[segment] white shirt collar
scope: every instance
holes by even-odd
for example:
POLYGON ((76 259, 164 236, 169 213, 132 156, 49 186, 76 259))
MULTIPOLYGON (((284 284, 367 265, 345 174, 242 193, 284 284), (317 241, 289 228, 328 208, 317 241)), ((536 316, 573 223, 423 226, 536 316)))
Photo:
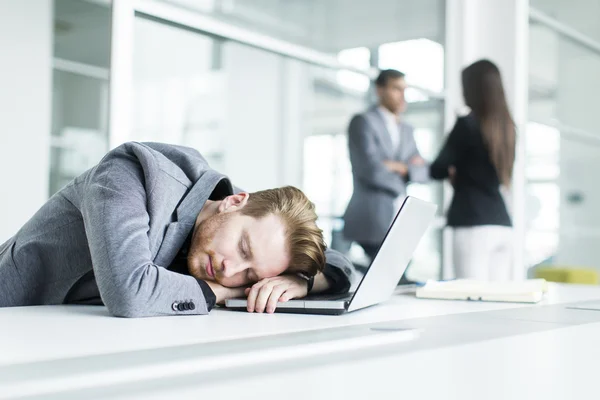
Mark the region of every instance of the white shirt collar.
POLYGON ((380 105, 377 108, 388 124, 389 123, 398 124, 399 122, 399 116, 393 113, 386 108, 380 105))

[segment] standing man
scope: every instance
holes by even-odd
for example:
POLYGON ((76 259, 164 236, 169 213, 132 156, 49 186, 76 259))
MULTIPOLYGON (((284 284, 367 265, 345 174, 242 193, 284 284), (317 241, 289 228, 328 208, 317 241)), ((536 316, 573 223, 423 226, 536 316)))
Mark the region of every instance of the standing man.
POLYGON ((413 134, 413 127, 402 121, 400 116, 406 109, 405 93, 406 85, 403 73, 392 69, 382 71, 375 82, 379 104, 352 118, 348 132, 349 153, 352 167, 354 191, 344 216, 344 234, 346 238, 357 242, 371 259, 374 257, 383 239, 406 192, 406 185, 410 182, 425 182, 429 179, 428 167, 419 153, 413 134))

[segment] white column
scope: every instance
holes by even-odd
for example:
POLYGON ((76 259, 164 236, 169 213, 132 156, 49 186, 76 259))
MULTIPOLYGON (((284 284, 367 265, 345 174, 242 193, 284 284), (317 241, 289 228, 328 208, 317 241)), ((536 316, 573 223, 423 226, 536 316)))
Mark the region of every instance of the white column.
POLYGON ((34 0, 26 1, 0 0, 0 66, 0 119, 1 123, 0 144, 0 213, 1 217, 0 230, 0 243, 12 236, 37 210, 48 198, 52 84, 53 12, 53 2, 49 0, 34 0))
MULTIPOLYGON (((517 147, 517 159, 515 164, 511 202, 512 216, 515 230, 514 241, 515 254, 513 274, 514 279, 521 279, 525 277, 525 269, 523 261, 525 228, 524 205, 525 178, 524 173, 524 137, 527 118, 528 84, 528 24, 529 0, 447 0, 446 53, 446 91, 447 95, 445 116, 446 132, 450 130, 456 119, 456 113, 464 108, 460 75, 463 68, 479 59, 486 58, 497 64, 501 71, 509 105, 518 128, 517 147)), ((444 275, 448 275, 450 255, 446 251, 444 275)))
POLYGON ((132 125, 133 74, 134 22, 135 15, 132 0, 122 0, 112 2, 111 26, 111 48, 109 94, 109 148, 113 148, 131 139, 132 125))
POLYGON ((281 129, 280 133, 281 141, 281 173, 279 178, 278 185, 292 185, 302 189, 303 184, 304 140, 311 130, 307 116, 310 111, 311 100, 314 95, 314 90, 310 73, 311 66, 301 61, 290 59, 284 59, 282 67, 283 71, 281 92, 282 110, 281 129))

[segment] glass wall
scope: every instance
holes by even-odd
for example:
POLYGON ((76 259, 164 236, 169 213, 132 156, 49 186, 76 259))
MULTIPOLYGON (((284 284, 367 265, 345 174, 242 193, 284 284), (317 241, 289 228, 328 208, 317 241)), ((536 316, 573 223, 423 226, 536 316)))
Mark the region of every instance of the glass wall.
MULTIPOLYGON (((352 192, 352 179, 347 147, 347 126, 352 116, 374 104, 375 97, 372 88, 372 67, 397 68, 407 73, 409 106, 404 118, 415 127, 415 137, 422 155, 430 161, 435 155, 443 139, 444 1, 384 0, 348 3, 340 0, 291 2, 276 0, 246 2, 233 0, 166 0, 161 4, 172 9, 210 17, 269 39, 285 41, 354 69, 333 68, 229 40, 155 18, 136 16, 133 28, 131 128, 123 140, 158 141, 189 146, 198 149, 213 167, 230 176, 239 187, 249 191, 288 184, 302 188, 316 204, 327 242, 332 244, 336 232, 341 230, 341 217, 352 192)), ((51 193, 97 162, 108 149, 107 119, 110 12, 107 1, 56 0, 55 81, 51 186, 51 193)), ((422 243, 411 271, 417 279, 437 278, 441 268, 441 219, 422 243)), ((442 189, 437 183, 410 186, 409 194, 442 204, 442 189)))
POLYGON ((133 86, 133 124, 130 140, 166 142, 197 148, 215 168, 223 167, 223 130, 226 117, 225 108, 225 98, 226 94, 224 74, 216 65, 214 51, 219 43, 208 37, 144 19, 136 18, 134 29, 133 86))
POLYGON ((108 117, 108 76, 110 37, 110 10, 108 6, 79 0, 55 0, 54 5, 54 56, 51 145, 49 195, 53 194, 75 177, 98 162, 108 149, 107 121, 108 117))
MULTIPOLYGON (((347 126, 352 116, 373 104, 374 97, 368 72, 370 66, 403 69, 412 88, 408 93, 410 106, 405 119, 415 126, 416 140, 425 158, 432 159, 441 143, 443 106, 443 31, 444 1, 377 1, 373 4, 353 3, 351 8, 341 1, 284 2, 280 1, 216 1, 194 2, 173 0, 166 2, 179 8, 211 16, 253 32, 300 45, 324 55, 333 55, 341 64, 366 71, 361 73, 313 65, 259 49, 138 18, 135 27, 135 84, 134 139, 148 138, 193 146, 207 153, 212 164, 230 176, 239 186, 249 190, 288 184, 300 186, 316 204, 327 242, 331 244, 342 226, 341 217, 352 192, 352 179, 347 147, 347 126), (363 17, 359 27, 350 22, 359 15, 363 17), (427 19, 431 24, 414 24, 414 19, 427 19)), ((420 278, 439 277, 441 254, 440 228, 434 228, 416 258, 424 259, 422 268, 417 261, 411 270, 420 278)), ((442 190, 438 183, 410 186, 409 194, 441 203, 442 190)))
POLYGON ((133 128, 129 140, 154 140, 193 147, 202 152, 213 167, 230 176, 239 187, 251 191, 287 184, 301 185, 299 177, 302 157, 302 142, 297 138, 309 129, 308 110, 313 101, 310 69, 308 65, 282 56, 233 42, 219 40, 187 30, 136 17, 135 24, 134 60, 134 95, 133 128))
POLYGON ((585 1, 585 7, 573 7, 565 3, 531 1, 532 6, 556 19, 559 26, 588 37, 588 43, 597 42, 597 49, 591 47, 561 30, 533 18, 530 27, 530 73, 529 123, 526 131, 527 154, 527 250, 526 259, 528 265, 553 264, 564 266, 600 267, 599 254, 597 244, 600 239, 600 213, 596 210, 600 195, 594 172, 600 160, 600 123, 596 116, 596 99, 600 84, 597 72, 600 67, 600 28, 597 23, 597 14, 589 10, 600 10, 600 1, 585 1))
MULTIPOLYGON (((343 240, 340 235, 342 224, 341 218, 352 193, 352 175, 348 152, 347 127, 352 116, 368 108, 367 92, 370 82, 368 76, 360 75, 350 71, 332 71, 312 66, 312 95, 314 99, 307 114, 310 128, 304 140, 304 157, 302 169, 303 181, 303 189, 315 203, 320 217, 320 226, 324 230, 328 243, 332 243, 334 234, 336 239, 343 240)), ((337 248, 344 249, 350 244, 344 244, 340 246, 336 243, 337 248)), ((367 52, 367 67, 369 57, 367 52)))

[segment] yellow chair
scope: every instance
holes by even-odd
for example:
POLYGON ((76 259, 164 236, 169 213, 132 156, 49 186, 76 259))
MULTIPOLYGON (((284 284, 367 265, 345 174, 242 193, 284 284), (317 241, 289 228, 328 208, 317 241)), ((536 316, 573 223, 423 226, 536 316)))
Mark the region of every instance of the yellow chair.
POLYGON ((585 284, 596 285, 600 282, 598 270, 590 268, 586 268, 563 266, 540 266, 535 269, 534 276, 537 278, 544 279, 551 282, 555 282, 579 284, 585 284))

